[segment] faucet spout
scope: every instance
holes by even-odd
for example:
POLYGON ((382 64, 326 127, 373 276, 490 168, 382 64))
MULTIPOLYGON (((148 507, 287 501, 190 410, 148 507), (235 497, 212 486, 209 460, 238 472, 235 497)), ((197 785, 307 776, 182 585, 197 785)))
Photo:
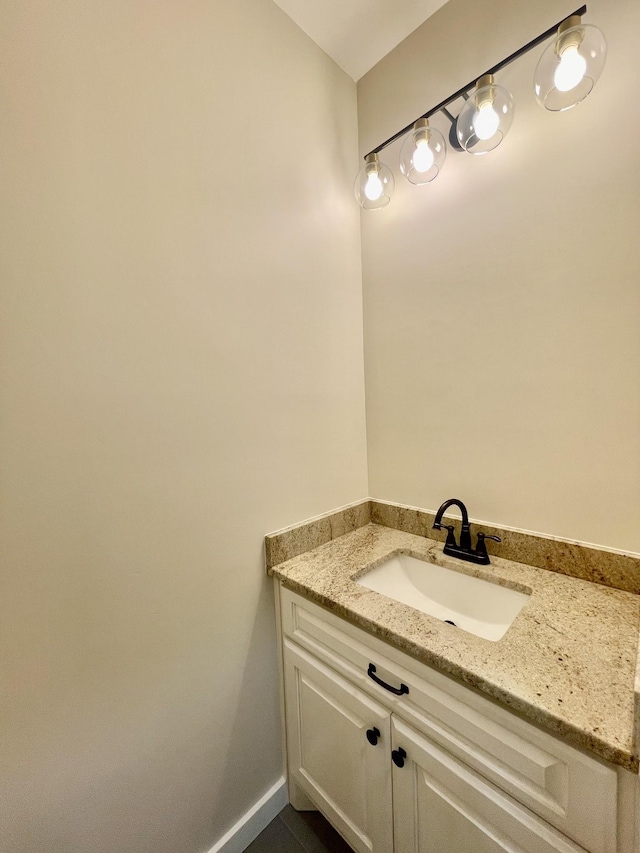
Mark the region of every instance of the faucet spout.
POLYGON ((462 517, 462 523, 460 537, 460 549, 471 550, 471 538, 469 521, 467 509, 463 502, 456 498, 452 498, 445 501, 438 510, 435 517, 433 527, 438 530, 442 529, 442 519, 444 514, 448 508, 455 505, 460 509, 462 517))
POLYGON ((443 549, 443 553, 461 560, 481 565, 487 565, 490 561, 486 548, 485 540, 490 539, 497 542, 501 541, 499 537, 483 532, 479 532, 476 549, 472 549, 469 519, 467 510, 463 502, 456 498, 452 498, 445 501, 440 507, 435 516, 433 528, 440 530, 447 529, 447 537, 443 549), (455 505, 461 510, 462 522, 459 546, 456 542, 453 525, 443 523, 443 516, 447 509, 455 505))

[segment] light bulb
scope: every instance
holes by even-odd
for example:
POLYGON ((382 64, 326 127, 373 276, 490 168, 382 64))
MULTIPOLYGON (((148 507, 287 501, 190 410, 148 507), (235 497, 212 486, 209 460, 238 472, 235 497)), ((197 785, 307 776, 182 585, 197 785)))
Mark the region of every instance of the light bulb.
POLYGON ((371 201, 376 201, 383 195, 383 185, 377 171, 372 170, 368 175, 367 181, 364 190, 366 197, 371 201))
POLYGON ((389 202, 394 190, 395 183, 393 174, 387 165, 381 163, 376 152, 372 152, 366 155, 364 165, 356 177, 354 188, 354 194, 359 205, 365 210, 375 210, 385 207, 389 202))
POLYGON ((423 138, 418 140, 416 143, 416 147, 413 156, 413 166, 416 171, 420 173, 426 172, 434 165, 434 154, 431 148, 430 148, 428 140, 423 138))
POLYGON ((446 144, 441 132, 435 128, 430 128, 428 118, 422 117, 415 122, 411 133, 407 134, 400 151, 400 170, 410 183, 417 186, 428 184, 437 177, 444 163, 446 156, 446 144))
POLYGON ((494 136, 500 125, 500 118, 497 112, 495 111, 491 102, 486 101, 480 105, 473 118, 473 125, 474 131, 478 139, 485 141, 490 139, 494 136))
POLYGON ((511 126, 513 119, 513 100, 511 94, 502 86, 495 84, 493 75, 487 74, 478 79, 473 97, 468 97, 456 121, 456 135, 462 148, 473 155, 483 155, 500 145, 511 126))
POLYGON ((554 84, 556 89, 561 92, 566 92, 576 87, 582 80, 585 74, 587 67, 587 63, 584 57, 580 54, 576 45, 570 45, 564 50, 560 56, 560 60, 554 72, 554 84))
POLYGON ((582 102, 590 93, 600 78, 606 62, 607 44, 604 35, 597 27, 582 23, 580 15, 574 14, 563 21, 558 28, 557 37, 549 43, 539 60, 534 73, 534 93, 539 104, 546 109, 555 112, 567 110, 582 102))

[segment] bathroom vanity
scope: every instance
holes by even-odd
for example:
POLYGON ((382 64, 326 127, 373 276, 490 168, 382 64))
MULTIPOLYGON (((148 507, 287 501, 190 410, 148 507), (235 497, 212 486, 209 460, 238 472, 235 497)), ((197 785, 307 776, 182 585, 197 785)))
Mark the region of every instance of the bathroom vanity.
POLYGON ((356 851, 380 853, 552 853, 640 853, 636 831, 637 772, 635 675, 640 611, 638 595, 510 560, 492 557, 490 566, 454 565, 453 570, 527 593, 527 601, 499 641, 479 637, 358 583, 372 569, 397 554, 409 554, 428 565, 444 561, 441 542, 378 524, 364 524, 280 562, 267 561, 275 580, 278 626, 282 652, 284 722, 290 799, 295 808, 318 808, 356 851))

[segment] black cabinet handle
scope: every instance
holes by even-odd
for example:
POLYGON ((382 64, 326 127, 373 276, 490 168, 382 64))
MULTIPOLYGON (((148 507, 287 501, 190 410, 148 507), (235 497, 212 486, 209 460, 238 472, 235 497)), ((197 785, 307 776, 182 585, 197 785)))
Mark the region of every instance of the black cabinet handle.
POLYGON ((396 766, 400 768, 404 767, 405 761, 407 754, 405 750, 401 747, 396 750, 393 750, 391 754, 393 762, 396 766))
POLYGON ((367 739, 371 745, 376 746, 378 742, 378 738, 382 735, 377 727, 372 728, 367 730, 366 735, 367 739))
POLYGON ((409 694, 409 688, 403 682, 398 689, 390 685, 375 675, 376 667, 374 664, 370 663, 368 669, 367 675, 379 685, 396 695, 409 694))

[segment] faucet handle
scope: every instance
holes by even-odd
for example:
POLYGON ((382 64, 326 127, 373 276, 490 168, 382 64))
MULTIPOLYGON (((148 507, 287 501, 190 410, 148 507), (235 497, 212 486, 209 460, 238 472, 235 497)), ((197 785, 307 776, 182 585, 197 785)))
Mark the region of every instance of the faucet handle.
POLYGON ((493 535, 486 534, 482 532, 478 532, 477 536, 476 553, 479 554, 487 554, 485 540, 489 539, 495 541, 499 543, 502 541, 500 537, 493 535))
POLYGON ((449 525, 441 523, 434 523, 433 528, 440 530, 445 528, 447 531, 447 536, 446 540, 445 545, 450 546, 457 547, 454 531, 454 525, 449 525))

